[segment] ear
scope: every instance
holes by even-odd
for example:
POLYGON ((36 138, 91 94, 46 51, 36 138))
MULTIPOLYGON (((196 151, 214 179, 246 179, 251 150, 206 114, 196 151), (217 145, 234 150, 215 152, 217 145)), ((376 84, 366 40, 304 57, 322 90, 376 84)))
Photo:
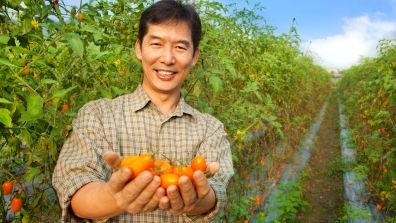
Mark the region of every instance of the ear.
POLYGON ((135 53, 138 59, 140 60, 142 59, 141 44, 139 40, 137 40, 135 44, 135 53))
POLYGON ((195 64, 196 64, 198 60, 200 55, 200 51, 199 48, 197 48, 194 53, 193 58, 191 65, 191 67, 195 66, 195 64))

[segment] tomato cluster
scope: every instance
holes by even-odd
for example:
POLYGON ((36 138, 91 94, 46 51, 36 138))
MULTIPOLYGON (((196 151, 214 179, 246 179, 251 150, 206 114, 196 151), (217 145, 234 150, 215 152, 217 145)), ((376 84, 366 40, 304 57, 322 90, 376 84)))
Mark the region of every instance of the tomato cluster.
POLYGON ((180 176, 187 176, 194 184, 193 175, 194 171, 198 170, 203 171, 207 171, 207 166, 206 161, 204 157, 200 155, 194 157, 190 164, 186 165, 179 165, 164 159, 156 158, 149 154, 144 154, 142 155, 132 155, 124 157, 121 161, 120 166, 122 168, 129 168, 132 172, 131 179, 133 179, 137 176, 142 172, 146 170, 150 171, 154 175, 160 176, 161 182, 161 186, 165 189, 172 185, 178 186, 178 181, 180 176))
MULTIPOLYGON (((20 189, 19 188, 17 196, 14 196, 11 201, 10 206, 11 211, 15 213, 20 211, 22 207, 23 203, 23 201, 21 197, 19 197, 19 193, 20 194, 22 190, 20 189)), ((3 182, 2 187, 3 194, 4 196, 8 195, 12 195, 12 193, 14 190, 14 185, 16 182, 17 181, 12 182, 8 181, 4 181, 6 182, 3 182)))

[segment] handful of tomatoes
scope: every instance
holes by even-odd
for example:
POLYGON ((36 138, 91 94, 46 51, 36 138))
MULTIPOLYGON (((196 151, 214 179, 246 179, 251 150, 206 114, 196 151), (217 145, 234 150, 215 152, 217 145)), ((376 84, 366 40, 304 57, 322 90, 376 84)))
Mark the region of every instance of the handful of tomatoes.
POLYGON ((161 182, 161 186, 165 189, 172 185, 178 186, 178 181, 180 176, 187 176, 194 184, 193 175, 194 171, 199 170, 204 172, 208 175, 209 171, 207 170, 208 166, 204 157, 200 155, 194 157, 190 164, 186 165, 178 165, 163 159, 155 158, 149 154, 145 154, 141 155, 132 155, 124 157, 121 161, 120 166, 122 168, 128 168, 132 171, 131 179, 133 179, 137 176, 142 172, 146 170, 150 171, 154 175, 160 176, 161 182))

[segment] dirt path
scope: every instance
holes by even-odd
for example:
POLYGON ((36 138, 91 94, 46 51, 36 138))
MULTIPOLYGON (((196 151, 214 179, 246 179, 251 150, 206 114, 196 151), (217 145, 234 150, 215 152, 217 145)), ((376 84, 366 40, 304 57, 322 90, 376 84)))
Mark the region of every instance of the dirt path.
POLYGON ((341 153, 339 137, 339 124, 338 108, 336 102, 335 97, 332 97, 329 102, 325 116, 317 136, 310 160, 305 170, 306 175, 303 179, 303 188, 304 198, 310 203, 305 213, 301 213, 298 218, 298 222, 311 223, 330 223, 337 222, 343 216, 342 212, 344 201, 343 176, 341 158, 341 153))

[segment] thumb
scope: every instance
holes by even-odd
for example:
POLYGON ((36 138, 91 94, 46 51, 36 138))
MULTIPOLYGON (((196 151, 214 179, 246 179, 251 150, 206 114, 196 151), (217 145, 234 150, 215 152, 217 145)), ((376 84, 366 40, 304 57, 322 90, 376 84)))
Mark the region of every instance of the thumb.
POLYGON ((109 184, 108 185, 114 193, 116 193, 122 190, 126 184, 127 182, 131 180, 132 172, 129 168, 121 168, 121 169, 113 173, 110 179, 107 184, 109 184))
POLYGON ((106 151, 103 156, 103 158, 106 164, 112 169, 113 169, 117 168, 121 161, 121 158, 119 154, 113 151, 106 151))

